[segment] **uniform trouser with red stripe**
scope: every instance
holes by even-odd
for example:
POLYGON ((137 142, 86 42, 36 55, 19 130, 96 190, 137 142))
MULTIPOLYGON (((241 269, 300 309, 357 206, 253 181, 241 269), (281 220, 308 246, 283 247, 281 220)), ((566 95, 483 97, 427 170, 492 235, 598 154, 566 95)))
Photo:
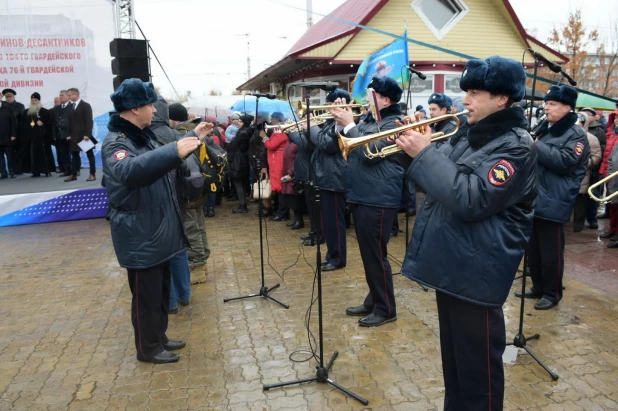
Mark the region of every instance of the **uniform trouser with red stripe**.
POLYGON ((129 284, 132 295, 132 306, 131 315, 135 338, 135 343, 138 354, 146 359, 150 359, 164 351, 163 345, 169 342, 166 333, 168 325, 168 310, 171 279, 170 264, 166 262, 147 269, 134 270, 128 269, 128 276, 129 284))
POLYGON ((347 262, 346 232, 345 213, 346 200, 345 193, 323 190, 321 190, 321 200, 322 228, 327 248, 326 260, 332 265, 336 267, 345 267, 347 262))
POLYGON ((396 316, 396 308, 391 267, 387 257, 387 248, 394 219, 397 213, 397 208, 383 208, 356 204, 352 204, 352 213, 354 218, 356 234, 365 271, 366 280, 369 287, 369 293, 366 298, 363 305, 377 315, 384 318, 391 318, 396 316))
POLYGON ((444 411, 470 411, 485 410, 490 411, 503 409, 504 387, 504 374, 502 358, 506 343, 505 324, 502 308, 489 308, 473 304, 437 291, 436 296, 439 318, 441 350, 445 391, 444 411))
POLYGON ((550 221, 538 218, 534 218, 533 222, 532 233, 528 249, 528 262, 534 290, 543 294, 543 297, 555 304, 561 300, 563 295, 563 287, 564 255, 565 241, 564 224, 550 221))

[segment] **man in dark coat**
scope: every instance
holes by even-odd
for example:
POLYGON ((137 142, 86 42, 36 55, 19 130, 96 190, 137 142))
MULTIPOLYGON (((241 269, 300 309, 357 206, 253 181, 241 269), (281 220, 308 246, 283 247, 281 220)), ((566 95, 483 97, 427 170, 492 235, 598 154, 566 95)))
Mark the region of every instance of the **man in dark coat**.
POLYGON ((469 60, 463 72, 459 86, 467 93, 463 101, 469 113, 467 134, 459 133, 438 149, 431 142, 431 131, 428 126, 424 134, 408 131, 397 139, 397 145, 414 159, 407 175, 427 192, 424 205, 417 216, 412 237, 402 269, 402 275, 435 289, 439 318, 441 350, 445 388, 444 410, 479 410, 502 411, 504 396, 504 374, 502 358, 506 343, 505 323, 502 307, 507 297, 530 236, 536 192, 536 158, 534 142, 526 130, 526 119, 522 108, 512 104, 524 97, 526 76, 521 64, 514 60, 496 56, 483 60, 469 60))
POLYGON ((72 108, 69 102, 68 94, 66 90, 61 90, 59 96, 60 103, 50 110, 52 117, 53 124, 54 142, 55 143, 59 169, 62 174, 61 177, 67 177, 71 175, 70 142, 67 138, 69 135, 69 117, 72 112, 72 108))
POLYGON ((13 152, 14 158, 15 175, 21 175, 25 171, 29 171, 30 156, 29 155, 29 146, 24 146, 23 149, 19 138, 19 134, 21 131, 21 118, 25 110, 25 106, 21 103, 16 101, 15 97, 17 93, 12 89, 5 89, 1 92, 5 99, 2 103, 2 105, 7 106, 12 109, 12 111, 17 121, 17 137, 13 152))
POLYGON ((34 92, 31 97, 31 105, 22 115, 20 138, 20 144, 29 147, 31 177, 40 177, 41 173, 47 175, 55 171, 55 165, 51 145, 53 141, 52 120, 49 110, 43 108, 40 102, 41 94, 34 92))
POLYGON ((110 96, 117 114, 111 116, 108 126, 110 133, 106 136, 102 151, 104 177, 111 209, 110 223, 113 244, 120 265, 127 269, 129 284, 133 296, 131 314, 138 360, 143 362, 166 363, 179 361, 179 356, 171 352, 187 345, 182 341, 171 341, 166 335, 170 294, 170 261, 174 256, 183 252, 188 244, 173 186, 168 174, 177 168, 187 156, 198 148, 200 143, 196 137, 187 137, 175 143, 159 146, 155 141, 155 136, 149 128, 155 111, 153 104, 158 100, 152 83, 145 83, 137 79, 128 79, 110 96))
POLYGON ((8 105, 1 104, 0 107, 0 179, 6 179, 9 175, 11 179, 15 178, 14 152, 14 148, 17 138, 17 121, 11 109, 8 105), (8 175, 7 172, 7 164, 8 166, 8 175), (5 154, 6 156, 6 163, 5 160, 5 154))
MULTIPOLYGON (((94 145, 98 144, 92 135, 93 127, 93 115, 91 105, 80 99, 80 94, 79 90, 75 88, 68 89, 68 94, 71 102, 70 107, 72 111, 69 118, 69 135, 67 139, 70 141, 72 158, 71 169, 71 176, 64 180, 66 182, 77 181, 77 174, 81 167, 81 161, 80 157, 81 149, 77 143, 91 140, 94 145)), ((96 170, 94 154, 94 147, 86 152, 89 163, 90 174, 86 181, 92 181, 96 180, 96 170)))
MULTIPOLYGON (((452 102, 451 98, 442 93, 433 93, 430 97, 428 101, 429 110, 431 119, 448 114, 451 112, 452 102)), ((457 126, 456 120, 452 119, 448 119, 435 123, 431 126, 433 133, 443 132, 446 136, 456 130, 457 126)), ((439 140, 433 143, 437 148, 449 141, 449 138, 439 140)))
MULTIPOLYGON (((357 238, 365 271, 369 291, 362 305, 347 308, 346 314, 353 316, 360 316, 359 325, 368 327, 379 326, 397 319, 392 273, 389 261, 387 247, 391 232, 401 201, 404 169, 397 155, 368 159, 363 148, 351 152, 348 160, 347 201, 351 206, 354 219, 357 238)), ((356 125, 351 111, 338 108, 332 110, 333 115, 347 137, 356 138, 395 128, 397 120, 402 120, 401 109, 398 103, 403 92, 395 80, 389 77, 374 77, 368 86, 375 92, 375 103, 374 112, 379 114, 379 118, 374 118, 374 114, 368 114, 364 121, 356 125)), ((383 139, 369 144, 370 151, 375 152, 394 144, 393 140, 383 139)))
MULTIPOLYGON (((345 219, 347 179, 347 163, 343 158, 338 143, 339 138, 336 132, 336 121, 328 120, 321 128, 314 126, 309 134, 311 142, 314 148, 311 159, 314 176, 314 186, 320 190, 320 200, 323 233, 327 247, 326 257, 322 264, 322 271, 331 271, 345 267, 347 262, 346 224, 345 219)), ((326 101, 332 103, 339 98, 345 104, 349 104, 351 100, 349 93, 341 89, 337 89, 327 94, 326 101)))
POLYGON ((570 86, 551 86, 544 98, 547 118, 536 130, 538 161, 539 191, 535 211, 532 235, 528 249, 530 275, 534 286, 525 293, 526 298, 540 298, 534 307, 539 310, 551 309, 558 304, 563 295, 562 283, 564 268, 564 256, 565 242, 564 225, 570 219, 581 184, 586 173, 590 149, 585 131, 576 124, 577 114, 573 112, 577 99, 577 90, 570 86))

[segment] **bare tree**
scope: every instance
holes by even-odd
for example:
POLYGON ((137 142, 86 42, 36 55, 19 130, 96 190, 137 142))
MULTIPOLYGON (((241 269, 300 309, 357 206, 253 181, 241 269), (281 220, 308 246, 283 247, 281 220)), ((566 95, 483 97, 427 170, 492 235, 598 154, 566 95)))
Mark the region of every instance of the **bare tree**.
POLYGON ((562 28, 558 29, 554 28, 549 39, 549 43, 559 48, 560 52, 568 56, 570 60, 564 67, 565 72, 575 79, 587 78, 592 74, 593 68, 589 65, 587 60, 588 54, 587 50, 590 46, 598 41, 599 35, 597 30, 587 31, 583 23, 581 13, 581 9, 577 9, 574 13, 570 13, 568 21, 562 28))
POLYGON ((216 89, 212 89, 211 91, 210 89, 209 96, 221 96, 222 94, 222 92, 221 91, 216 89))
POLYGON ((596 49, 599 60, 598 74, 599 86, 594 88, 596 93, 608 97, 616 97, 618 94, 618 23, 612 19, 611 31, 609 39, 602 40, 598 40, 596 49))

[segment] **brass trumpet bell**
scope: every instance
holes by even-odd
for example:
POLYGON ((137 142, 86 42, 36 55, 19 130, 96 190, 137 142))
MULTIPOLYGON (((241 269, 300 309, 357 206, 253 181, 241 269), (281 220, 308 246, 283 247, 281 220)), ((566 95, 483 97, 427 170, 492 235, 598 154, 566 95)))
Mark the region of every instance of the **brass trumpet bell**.
POLYGON ((595 201, 602 204, 609 203, 614 197, 618 196, 618 191, 615 192, 602 198, 598 198, 593 194, 593 190, 598 187, 603 185, 614 178, 618 178, 618 171, 611 174, 597 182, 589 187, 588 192, 589 196, 595 201))

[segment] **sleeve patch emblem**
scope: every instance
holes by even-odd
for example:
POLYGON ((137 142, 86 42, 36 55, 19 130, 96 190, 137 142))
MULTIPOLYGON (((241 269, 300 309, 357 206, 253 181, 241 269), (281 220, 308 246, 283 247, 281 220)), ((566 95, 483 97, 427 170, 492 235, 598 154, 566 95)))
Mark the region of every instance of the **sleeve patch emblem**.
POLYGON ((128 156, 128 152, 125 150, 117 150, 113 155, 113 156, 116 161, 120 161, 124 159, 128 156))
POLYGON ((503 159, 499 161, 491 168, 489 172, 488 177, 490 184, 496 186, 500 186, 506 183, 515 174, 515 170, 512 164, 508 161, 503 159))
POLYGON ((575 146, 574 150, 575 150, 576 155, 579 156, 583 155, 584 149, 584 145, 582 142, 578 142, 575 146))

